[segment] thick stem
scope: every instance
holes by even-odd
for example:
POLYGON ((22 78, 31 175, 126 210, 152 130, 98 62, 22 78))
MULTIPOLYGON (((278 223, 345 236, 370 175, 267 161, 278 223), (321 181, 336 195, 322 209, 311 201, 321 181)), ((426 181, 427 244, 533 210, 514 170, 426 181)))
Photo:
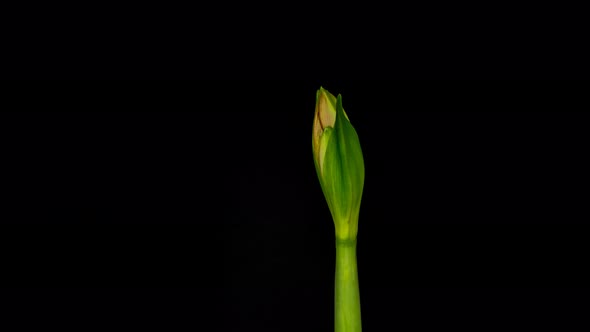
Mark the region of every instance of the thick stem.
POLYGON ((342 240, 336 239, 336 262, 335 285, 335 332, 361 332, 361 327, 360 303, 357 264, 356 253, 356 240, 342 240))

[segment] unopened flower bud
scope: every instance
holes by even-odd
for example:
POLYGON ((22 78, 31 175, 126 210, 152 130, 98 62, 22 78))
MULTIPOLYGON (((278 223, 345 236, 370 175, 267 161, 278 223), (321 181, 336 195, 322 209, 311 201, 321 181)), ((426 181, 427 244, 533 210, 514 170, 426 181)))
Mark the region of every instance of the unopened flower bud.
POLYGON ((322 87, 317 91, 312 143, 315 166, 322 189, 332 215, 335 225, 337 238, 344 240, 355 240, 358 229, 358 218, 364 182, 364 162, 358 136, 342 106, 342 96, 335 97, 322 87))

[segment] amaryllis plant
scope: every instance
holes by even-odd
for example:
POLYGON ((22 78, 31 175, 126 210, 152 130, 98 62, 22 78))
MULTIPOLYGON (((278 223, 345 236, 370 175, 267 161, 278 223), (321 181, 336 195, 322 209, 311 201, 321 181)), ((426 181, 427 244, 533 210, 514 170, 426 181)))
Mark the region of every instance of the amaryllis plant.
POLYGON ((361 332, 361 324, 360 303, 356 251, 359 212, 364 183, 364 162, 358 136, 342 106, 342 95, 335 97, 322 87, 317 91, 312 143, 314 161, 320 184, 335 225, 336 249, 335 296, 335 332, 361 332))

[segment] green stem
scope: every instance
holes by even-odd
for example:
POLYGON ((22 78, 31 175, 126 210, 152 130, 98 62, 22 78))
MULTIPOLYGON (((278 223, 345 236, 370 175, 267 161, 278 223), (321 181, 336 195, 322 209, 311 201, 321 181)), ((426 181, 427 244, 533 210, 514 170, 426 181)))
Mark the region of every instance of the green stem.
POLYGON ((335 286, 335 332, 361 332, 361 327, 360 303, 357 264, 356 253, 356 240, 340 240, 336 238, 336 263, 335 286))

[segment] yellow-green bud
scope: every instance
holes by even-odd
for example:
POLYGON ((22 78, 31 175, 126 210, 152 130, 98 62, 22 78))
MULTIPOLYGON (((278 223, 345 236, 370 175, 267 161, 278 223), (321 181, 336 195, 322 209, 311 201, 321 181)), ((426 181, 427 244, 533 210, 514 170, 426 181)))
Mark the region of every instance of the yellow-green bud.
POLYGON ((342 106, 342 96, 335 97, 322 87, 317 91, 312 143, 315 166, 322 189, 332 215, 335 225, 337 238, 343 240, 355 240, 358 230, 358 219, 364 182, 364 161, 358 136, 342 106))

